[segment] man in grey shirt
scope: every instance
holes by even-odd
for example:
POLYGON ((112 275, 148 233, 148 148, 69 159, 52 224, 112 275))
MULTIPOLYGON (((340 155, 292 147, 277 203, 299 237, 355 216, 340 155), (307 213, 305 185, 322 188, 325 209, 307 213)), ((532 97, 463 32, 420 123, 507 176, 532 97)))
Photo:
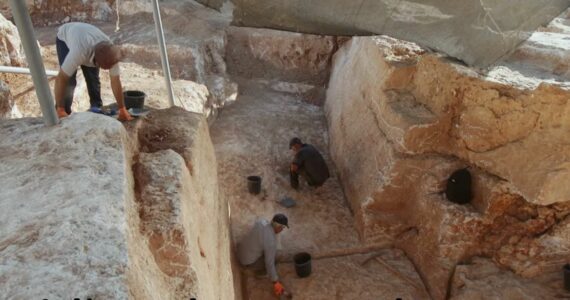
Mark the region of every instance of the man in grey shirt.
POLYGON ((119 62, 121 58, 121 52, 119 48, 111 43, 109 37, 96 27, 89 24, 73 22, 62 25, 57 32, 56 47, 60 68, 55 84, 54 91, 58 117, 62 118, 68 116, 71 112, 71 106, 73 98, 73 94, 76 84, 76 71, 80 66, 85 78, 90 99, 90 111, 101 112, 102 101, 100 94, 100 87, 99 68, 109 70, 111 87, 119 109, 119 120, 124 121, 132 119, 125 107, 120 76, 119 62))
POLYGON ((275 214, 271 222, 265 219, 260 219, 256 221, 253 227, 243 239, 238 244, 237 249, 239 262, 247 268, 257 271, 265 269, 274 285, 274 291, 277 296, 282 295, 285 291, 283 286, 279 280, 275 265, 275 261, 277 244, 277 235, 286 227, 288 227, 288 220, 286 216, 282 214, 275 214))

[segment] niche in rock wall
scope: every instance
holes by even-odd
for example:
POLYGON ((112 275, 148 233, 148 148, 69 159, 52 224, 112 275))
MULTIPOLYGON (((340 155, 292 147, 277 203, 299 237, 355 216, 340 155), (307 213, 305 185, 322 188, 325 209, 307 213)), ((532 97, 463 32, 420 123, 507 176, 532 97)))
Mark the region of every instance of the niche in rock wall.
POLYGON ((471 202, 472 198, 472 179, 471 174, 467 168, 463 168, 455 171, 450 175, 447 181, 445 192, 446 198, 450 201, 459 204, 466 204, 471 202))

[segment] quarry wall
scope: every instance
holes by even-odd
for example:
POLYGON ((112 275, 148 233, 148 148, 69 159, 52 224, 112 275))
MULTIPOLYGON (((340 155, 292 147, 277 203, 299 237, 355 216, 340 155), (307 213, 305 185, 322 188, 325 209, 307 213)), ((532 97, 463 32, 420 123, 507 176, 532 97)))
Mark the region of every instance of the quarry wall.
POLYGON ((544 84, 535 90, 524 90, 487 81, 473 71, 443 57, 427 53, 418 45, 383 36, 352 39, 335 54, 325 107, 329 127, 330 149, 341 178, 345 193, 352 206, 361 237, 370 241, 393 240, 396 246, 404 249, 417 266, 434 298, 443 300, 447 295, 447 283, 457 263, 478 255, 491 256, 499 264, 514 270, 518 274, 532 277, 556 269, 552 263, 567 258, 561 249, 567 249, 569 241, 562 238, 567 233, 551 234, 557 228, 565 232, 569 231, 564 222, 570 210, 568 186, 559 184, 570 178, 567 132, 570 128, 568 91, 544 84), (454 170, 468 167, 474 178, 473 202, 464 206, 447 201, 443 193, 447 179, 454 170), (547 248, 547 240, 558 240, 547 248), (533 264, 533 270, 524 269, 533 264))

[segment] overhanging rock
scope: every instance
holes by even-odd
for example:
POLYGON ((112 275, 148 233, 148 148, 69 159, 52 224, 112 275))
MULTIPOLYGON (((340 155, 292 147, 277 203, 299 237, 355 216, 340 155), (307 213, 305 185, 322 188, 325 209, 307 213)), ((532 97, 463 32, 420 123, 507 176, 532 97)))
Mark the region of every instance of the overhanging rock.
POLYGON ((298 0, 285 1, 271 0, 235 0, 234 23, 241 26, 264 27, 310 33, 333 35, 351 35, 384 34, 411 41, 441 51, 475 66, 487 66, 515 48, 519 43, 527 39, 538 26, 548 23, 570 5, 569 0, 525 0, 517 1, 516 5, 506 0, 492 1, 488 0, 474 1, 467 0, 455 1, 432 0, 418 1, 399 1, 393 0, 371 1, 355 1, 333 0, 306 1, 298 0))

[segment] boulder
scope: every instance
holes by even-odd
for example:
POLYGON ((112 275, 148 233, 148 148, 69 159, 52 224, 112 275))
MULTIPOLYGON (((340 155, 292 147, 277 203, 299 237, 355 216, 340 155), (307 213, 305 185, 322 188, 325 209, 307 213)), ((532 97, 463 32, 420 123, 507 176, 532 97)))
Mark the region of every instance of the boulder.
POLYGON ((232 46, 226 48, 226 61, 230 75, 248 78, 273 79, 285 82, 301 82, 314 85, 323 85, 327 82, 330 72, 330 65, 332 57, 338 46, 335 37, 295 33, 265 29, 230 27, 227 31, 227 44, 232 46))
POLYGON ((235 0, 234 24, 241 26, 262 27, 317 34, 341 35, 385 34, 402 39, 417 42, 423 46, 435 49, 462 60, 470 65, 487 66, 514 49, 518 44, 526 39, 537 27, 550 21, 568 7, 568 1, 529 0, 521 1, 514 7, 510 1, 472 1, 466 0, 453 2, 437 0, 421 1, 357 1, 353 2, 340 0, 328 1, 283 1, 235 0))
MULTIPOLYGON (((81 297, 102 298, 128 298, 131 291, 128 283, 133 273, 144 271, 135 269, 137 250, 127 247, 138 239, 133 233, 132 218, 137 216, 133 193, 129 151, 125 147, 127 135, 120 123, 100 115, 84 113, 73 115, 58 125, 46 128, 40 119, 0 120, 0 130, 3 137, 0 142, 1 163, 0 168, 1 187, 0 202, 2 206, 0 222, 0 279, 2 283, 3 297, 18 299, 57 299, 81 297)), ((137 288, 150 297, 161 291, 161 282, 152 277, 147 283, 137 282, 137 288)))
POLYGON ((192 297, 199 299, 234 299, 233 281, 230 263, 228 203, 219 196, 215 154, 209 133, 207 120, 200 114, 192 113, 177 107, 163 110, 153 111, 147 115, 137 130, 141 153, 138 162, 134 167, 137 198, 140 205, 141 231, 147 241, 154 258, 162 272, 171 278, 176 290, 172 299, 188 299, 192 297))
MULTIPOLYGON (((103 115, 88 113, 74 113, 57 125, 47 128, 40 119, 0 120, 0 151, 2 159, 0 166, 0 205, 5 209, 0 215, 0 277, 4 297, 18 299, 64 299, 68 298, 119 299, 234 299, 234 289, 230 261, 229 226, 227 202, 219 202, 214 153, 205 117, 178 109, 172 111, 154 111, 149 121, 164 122, 165 131, 183 129, 179 135, 172 135, 181 144, 165 143, 168 147, 146 153, 152 140, 142 139, 139 146, 137 137, 151 127, 143 120, 126 124, 131 137, 121 123, 103 115), (175 150, 184 149, 185 160, 175 150)), ((160 138, 169 139, 163 134, 160 138)))
POLYGON ((19 34, 15 25, 9 21, 0 13, 0 65, 5 66, 22 66, 26 65, 24 53, 19 34))
POLYGON ((524 279, 506 270, 502 270, 494 265, 490 260, 482 258, 476 258, 470 263, 457 266, 451 284, 450 299, 472 300, 489 299, 521 300, 544 299, 553 299, 568 296, 568 293, 564 293, 562 283, 561 272, 547 275, 538 282, 524 279))
MULTIPOLYGON (((570 189, 561 183, 570 179, 569 140, 563 133, 570 129, 570 119, 565 116, 570 109, 569 92, 547 85, 529 91, 487 81, 476 73, 444 57, 428 54, 418 45, 383 36, 352 39, 335 54, 325 107, 329 130, 331 154, 337 168, 346 195, 353 209, 361 238, 369 242, 387 240, 404 250, 416 265, 434 300, 447 298, 447 283, 456 264, 475 255, 483 254, 522 275, 528 254, 507 258, 529 244, 540 243, 536 238, 558 226, 570 211, 570 189), (471 204, 459 205, 448 201, 444 195, 447 179, 454 171, 466 167, 471 172, 473 179, 473 199, 471 204)), ((545 266, 564 257, 557 247, 546 251, 545 266)), ((558 240, 561 249, 566 243, 558 240)))
POLYGON ((214 9, 219 10, 221 9, 223 5, 226 1, 224 0, 196 0, 197 2, 214 9))
POLYGON ((17 118, 21 117, 21 113, 19 112, 18 108, 15 104, 9 86, 4 82, 0 80, 0 118, 17 118))
MULTIPOLYGON (((113 7, 116 0, 87 0, 79 1, 57 0, 47 0, 41 1, 29 0, 25 0, 27 5, 30 16, 33 24, 37 26, 42 26, 66 23, 72 21, 81 21, 85 22, 100 21, 109 21, 115 18, 113 7)), ((9 0, 0 0, 0 11, 10 13, 9 0)))
MULTIPOLYGON (((226 39, 224 30, 228 25, 231 17, 207 8, 191 0, 161 3, 161 13, 167 48, 171 73, 173 80, 185 80, 181 93, 176 86, 174 91, 184 104, 184 108, 197 112, 203 112, 210 116, 215 116, 219 110, 227 103, 233 102, 236 98, 237 92, 237 85, 229 79, 226 73, 225 53, 226 39), (187 105, 189 101, 185 99, 189 93, 191 85, 205 85, 207 89, 206 94, 207 100, 202 107, 187 105), (187 83, 192 80, 196 83, 187 83)), ((120 30, 115 32, 107 28, 111 38, 121 45, 126 57, 124 62, 131 62, 143 66, 145 70, 141 70, 141 74, 151 72, 162 76, 162 68, 159 47, 157 43, 152 9, 145 8, 149 2, 127 1, 121 3, 121 11, 126 13, 121 15, 120 30)), ((166 99, 161 78, 162 100, 166 99)), ((198 88, 196 94, 201 94, 202 89, 198 88)))

